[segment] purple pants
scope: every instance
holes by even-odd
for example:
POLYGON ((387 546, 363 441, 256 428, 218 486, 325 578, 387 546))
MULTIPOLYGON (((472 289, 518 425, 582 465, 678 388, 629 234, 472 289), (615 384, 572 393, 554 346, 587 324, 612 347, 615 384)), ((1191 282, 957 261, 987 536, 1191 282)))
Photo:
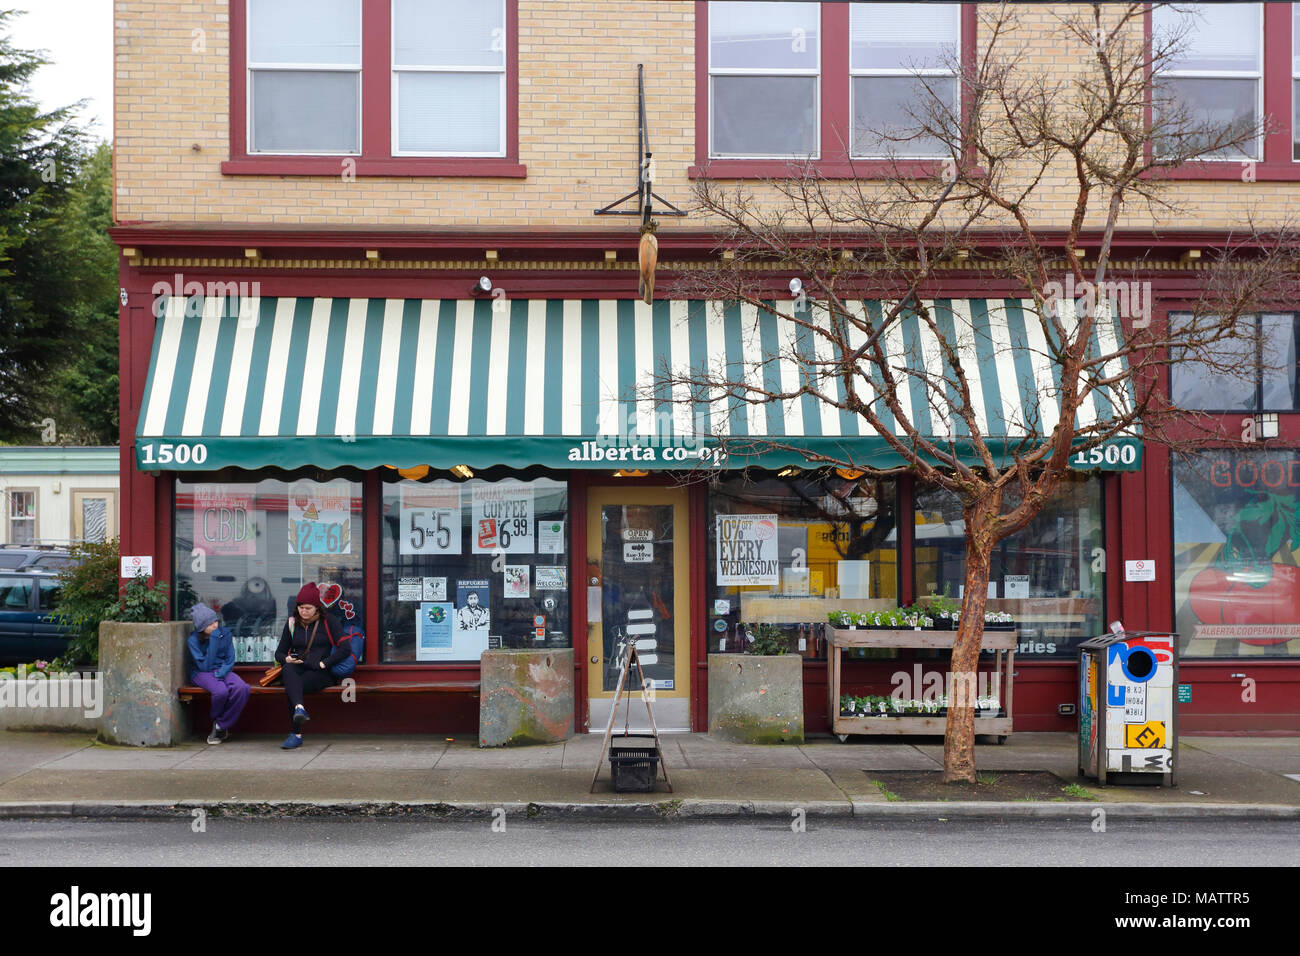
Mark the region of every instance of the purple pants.
POLYGON ((194 678, 195 684, 208 691, 211 695, 210 714, 214 723, 227 730, 231 728, 240 716, 250 696, 250 688, 244 680, 232 672, 220 679, 210 672, 198 672, 194 678))

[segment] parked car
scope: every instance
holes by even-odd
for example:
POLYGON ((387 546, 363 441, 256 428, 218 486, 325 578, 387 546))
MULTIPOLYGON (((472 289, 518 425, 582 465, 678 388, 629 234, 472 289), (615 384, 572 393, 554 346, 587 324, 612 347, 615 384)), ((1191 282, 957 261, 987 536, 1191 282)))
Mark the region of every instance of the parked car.
POLYGON ((40 659, 48 660, 63 655, 66 651, 70 635, 53 614, 62 587, 56 574, 50 571, 24 569, 20 571, 0 570, 0 666, 8 666, 40 659))
POLYGON ((66 549, 48 546, 0 544, 0 570, 14 570, 24 568, 36 568, 58 570, 78 563, 66 549))

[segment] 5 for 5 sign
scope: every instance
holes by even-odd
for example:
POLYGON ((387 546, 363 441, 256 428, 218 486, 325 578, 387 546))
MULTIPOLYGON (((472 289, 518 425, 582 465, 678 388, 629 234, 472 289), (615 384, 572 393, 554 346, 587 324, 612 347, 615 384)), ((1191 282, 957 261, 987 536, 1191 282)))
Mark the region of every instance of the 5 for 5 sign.
POLYGON ((399 552, 406 555, 425 554, 461 555, 462 551, 460 485, 447 481, 436 481, 428 484, 401 482, 399 552))

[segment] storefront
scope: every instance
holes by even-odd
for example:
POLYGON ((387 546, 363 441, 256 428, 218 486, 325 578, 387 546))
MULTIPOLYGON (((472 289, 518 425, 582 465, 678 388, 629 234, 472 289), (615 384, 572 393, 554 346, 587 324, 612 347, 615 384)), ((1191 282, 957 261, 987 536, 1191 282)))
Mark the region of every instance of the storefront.
MULTIPOLYGON (((747 625, 776 624, 805 659, 806 720, 809 731, 826 730, 823 622, 831 609, 907 606, 928 593, 960 597, 963 571, 963 517, 955 499, 905 476, 876 481, 854 471, 811 468, 802 456, 763 445, 766 438, 814 450, 850 450, 858 463, 890 464, 892 453, 878 436, 860 435, 856 420, 804 398, 783 407, 679 402, 655 378, 663 363, 694 364, 716 357, 739 364, 788 334, 778 320, 751 340, 737 306, 671 300, 648 306, 629 298, 424 298, 394 279, 343 283, 395 297, 268 295, 267 290, 301 291, 302 280, 268 281, 255 303, 233 297, 136 297, 130 329, 138 336, 138 426, 129 463, 135 495, 123 553, 154 551, 173 583, 178 610, 198 600, 217 608, 236 633, 240 661, 254 674, 269 659, 292 597, 307 580, 341 585, 341 611, 364 625, 368 638, 362 680, 382 683, 472 677, 487 647, 574 648, 579 727, 604 725, 622 647, 634 640, 655 690, 660 725, 679 730, 707 728, 707 655, 742 652, 747 625)), ((998 546, 988 603, 1018 620, 1017 729, 1072 730, 1077 644, 1119 617, 1133 628, 1165 626, 1159 590, 1171 588, 1196 701, 1221 702, 1226 657, 1285 662, 1300 641, 1272 624, 1238 635, 1242 627, 1299 615, 1281 594, 1297 558, 1271 540, 1280 526, 1290 548, 1293 513, 1280 504, 1296 467, 1289 454, 1224 458, 1199 482, 1168 460, 1130 443, 1100 463, 1084 462, 1032 524, 998 546), (1238 575, 1255 611, 1223 610, 1208 622, 1196 596, 1211 574, 1238 575), (1225 567, 1247 553, 1276 555, 1268 588, 1225 567), (1125 559, 1154 559, 1156 582, 1127 581, 1125 559), (1270 490, 1274 522, 1256 543, 1260 484, 1270 490), (1234 507, 1239 527, 1202 518, 1234 507)), ((477 725, 472 702, 410 696, 350 712, 326 712, 322 730, 467 732, 477 725)), ((862 693, 889 693, 900 669, 942 667, 934 654, 893 652, 849 661, 845 682, 862 693)), ((1015 422, 1027 375, 986 362, 983 383, 990 421, 1015 422)), ((1257 719, 1209 713, 1186 729, 1283 729, 1295 720, 1293 702, 1257 719)), ((951 300, 959 314, 990 314, 990 300, 951 300)), ((278 728, 279 711, 250 714, 278 728)))

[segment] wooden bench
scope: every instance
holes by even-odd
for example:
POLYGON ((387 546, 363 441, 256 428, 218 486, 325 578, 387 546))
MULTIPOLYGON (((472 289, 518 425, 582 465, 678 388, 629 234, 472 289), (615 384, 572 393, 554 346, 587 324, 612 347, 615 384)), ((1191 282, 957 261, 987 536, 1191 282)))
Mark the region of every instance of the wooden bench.
MULTIPOLYGON (((481 685, 479 680, 465 681, 436 681, 401 683, 356 683, 354 688, 358 696, 365 694, 459 694, 479 696, 481 685)), ((196 697, 208 694, 206 690, 197 686, 181 686, 178 691, 179 700, 188 704, 196 697)), ((280 685, 262 687, 251 681, 249 685, 252 695, 284 694, 284 687, 280 685)), ((342 693, 342 685, 334 684, 315 693, 342 693)))

